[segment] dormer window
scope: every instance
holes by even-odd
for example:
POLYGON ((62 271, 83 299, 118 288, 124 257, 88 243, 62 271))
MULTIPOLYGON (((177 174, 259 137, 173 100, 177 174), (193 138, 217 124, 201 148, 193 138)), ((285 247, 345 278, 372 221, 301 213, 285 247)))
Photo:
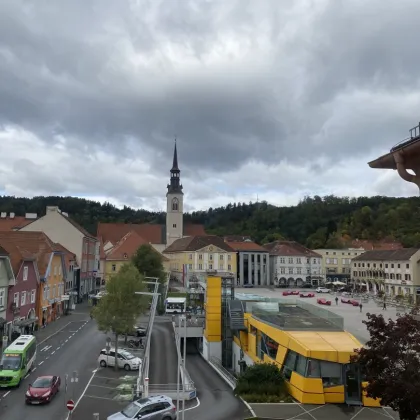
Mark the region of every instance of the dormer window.
POLYGON ((174 198, 172 201, 172 211, 178 211, 179 209, 179 202, 177 198, 174 198))

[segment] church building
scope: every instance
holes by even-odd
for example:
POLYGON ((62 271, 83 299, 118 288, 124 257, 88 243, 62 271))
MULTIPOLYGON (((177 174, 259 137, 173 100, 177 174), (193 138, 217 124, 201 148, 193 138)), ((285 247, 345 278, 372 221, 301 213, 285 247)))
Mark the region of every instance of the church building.
POLYGON ((145 223, 139 224, 109 223, 98 223, 97 232, 97 236, 100 241, 101 260, 106 259, 106 255, 110 253, 124 238, 130 237, 134 247, 133 237, 141 238, 142 242, 151 244, 157 251, 162 252, 177 239, 190 236, 206 235, 203 225, 187 223, 184 222, 183 205, 184 194, 181 179, 181 172, 179 168, 177 145, 175 141, 172 166, 170 170, 170 178, 166 193, 167 205, 166 221, 165 225, 145 223), (127 235, 131 232, 135 232, 137 235, 127 235))

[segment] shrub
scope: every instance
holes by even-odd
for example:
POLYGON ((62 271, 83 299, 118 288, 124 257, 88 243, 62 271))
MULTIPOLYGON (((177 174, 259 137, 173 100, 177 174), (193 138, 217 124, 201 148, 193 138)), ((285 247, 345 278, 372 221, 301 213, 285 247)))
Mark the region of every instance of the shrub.
POLYGON ((250 366, 238 377, 237 384, 235 391, 238 394, 242 396, 244 395, 253 396, 252 398, 256 399, 261 398, 258 396, 264 396, 265 399, 268 396, 273 396, 277 401, 280 396, 287 395, 285 382, 282 374, 276 365, 269 363, 261 363, 250 366))

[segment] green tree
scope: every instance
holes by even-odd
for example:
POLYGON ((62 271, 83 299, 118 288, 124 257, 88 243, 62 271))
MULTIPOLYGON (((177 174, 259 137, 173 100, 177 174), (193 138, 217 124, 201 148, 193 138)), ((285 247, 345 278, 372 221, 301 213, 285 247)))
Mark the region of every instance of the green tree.
MULTIPOLYGON (((149 244, 144 244, 139 247, 135 253, 132 258, 132 262, 139 272, 143 274, 145 277, 149 277, 158 278, 159 282, 159 292, 162 296, 165 284, 167 280, 167 276, 164 269, 163 264, 163 256, 149 244)), ((161 313, 163 306, 163 300, 161 297, 159 300, 158 312, 161 313)))
POLYGON ((97 306, 93 309, 92 314, 98 325, 99 330, 106 332, 112 332, 115 336, 115 369, 118 369, 117 361, 118 341, 119 336, 127 334, 131 332, 139 316, 146 311, 147 300, 144 296, 136 294, 136 292, 146 291, 143 279, 136 267, 132 264, 124 264, 116 275, 112 276, 106 283, 106 293, 99 301, 97 306))

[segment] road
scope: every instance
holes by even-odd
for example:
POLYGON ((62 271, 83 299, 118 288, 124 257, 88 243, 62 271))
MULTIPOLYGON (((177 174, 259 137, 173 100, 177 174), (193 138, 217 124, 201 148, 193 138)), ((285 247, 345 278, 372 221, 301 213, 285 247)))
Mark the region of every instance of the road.
POLYGON ((33 420, 63 420, 67 417, 68 411, 65 406, 65 402, 71 398, 77 400, 82 393, 97 366, 97 357, 105 342, 105 335, 97 330, 96 323, 87 319, 83 321, 75 321, 66 326, 59 332, 38 346, 38 352, 34 370, 25 379, 20 387, 8 391, 3 389, 0 394, 0 419, 22 419, 29 418, 33 420), (61 391, 50 404, 39 406, 25 406, 25 393, 29 384, 40 375, 60 375, 62 382, 61 391), (70 383, 66 394, 64 382, 67 373, 71 379, 73 371, 78 371, 78 383, 70 383))

